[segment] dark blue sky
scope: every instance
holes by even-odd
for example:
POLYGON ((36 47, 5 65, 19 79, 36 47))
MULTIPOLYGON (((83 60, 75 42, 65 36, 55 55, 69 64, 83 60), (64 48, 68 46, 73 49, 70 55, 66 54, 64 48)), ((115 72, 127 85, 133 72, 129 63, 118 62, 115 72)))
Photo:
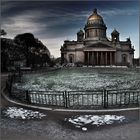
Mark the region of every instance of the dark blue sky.
POLYGON ((110 34, 115 27, 120 33, 120 39, 125 41, 127 37, 130 37, 134 46, 136 50, 135 53, 135 57, 138 57, 139 51, 139 1, 130 1, 62 1, 64 2, 56 1, 13 1, 2 2, 2 9, 1 13, 2 17, 2 21, 1 28, 5 29, 7 33, 7 37, 13 38, 16 35, 20 33, 29 32, 33 33, 36 37, 40 39, 50 50, 52 55, 56 57, 60 56, 60 48, 63 43, 63 41, 67 39, 74 40, 76 39, 76 34, 79 29, 83 29, 89 16, 94 8, 97 8, 100 15, 102 16, 107 27, 107 35, 110 39, 110 34))

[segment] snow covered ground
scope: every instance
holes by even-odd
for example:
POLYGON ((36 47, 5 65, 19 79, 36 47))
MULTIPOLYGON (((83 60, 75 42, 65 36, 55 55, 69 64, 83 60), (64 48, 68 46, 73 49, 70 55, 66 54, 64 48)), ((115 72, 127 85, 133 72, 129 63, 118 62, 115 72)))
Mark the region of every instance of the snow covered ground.
POLYGON ((2 113, 3 115, 9 118, 16 119, 36 119, 34 118, 40 119, 46 116, 46 115, 37 111, 28 110, 21 108, 13 107, 9 107, 5 109, 2 111, 2 113))
POLYGON ((38 90, 42 91, 49 90, 62 91, 69 90, 67 91, 76 90, 92 90, 105 88, 108 89, 117 89, 140 88, 140 72, 121 68, 122 69, 115 69, 111 68, 111 69, 102 68, 98 69, 88 68, 70 68, 66 69, 62 69, 55 71, 50 72, 46 72, 46 74, 35 74, 25 75, 23 78, 22 83, 18 83, 14 84, 15 87, 19 89, 34 90, 38 90))
POLYGON ((78 115, 80 116, 76 116, 69 118, 65 118, 65 121, 73 125, 77 128, 84 130, 82 131, 87 131, 88 127, 88 126, 92 126, 96 125, 94 126, 109 125, 115 123, 120 123, 125 121, 126 120, 125 116, 109 115, 78 115))

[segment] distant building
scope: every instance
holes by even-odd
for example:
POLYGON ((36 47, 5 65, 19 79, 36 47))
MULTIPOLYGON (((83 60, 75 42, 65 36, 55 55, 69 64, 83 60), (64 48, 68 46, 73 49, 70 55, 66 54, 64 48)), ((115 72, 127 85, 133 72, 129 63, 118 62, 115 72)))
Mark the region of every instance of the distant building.
POLYGON ((85 31, 81 30, 77 33, 77 41, 73 41, 65 40, 63 45, 61 48, 61 63, 81 63, 85 65, 124 65, 129 66, 133 65, 134 51, 130 38, 129 39, 128 37, 126 41, 120 41, 119 37, 119 33, 115 28, 114 30, 111 34, 111 39, 109 40, 106 35, 106 32, 107 28, 104 22, 102 17, 97 13, 97 9, 95 9, 91 15, 89 17, 85 26, 84 30, 85 31))

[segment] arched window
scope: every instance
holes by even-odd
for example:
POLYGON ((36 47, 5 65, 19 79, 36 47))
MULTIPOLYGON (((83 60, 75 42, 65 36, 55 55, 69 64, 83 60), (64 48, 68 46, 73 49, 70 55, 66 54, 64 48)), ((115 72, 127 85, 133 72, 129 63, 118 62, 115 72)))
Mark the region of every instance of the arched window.
POLYGON ((74 63, 74 56, 75 55, 71 54, 69 56, 69 63, 74 63))
POLYGON ((122 56, 122 61, 123 63, 127 63, 127 56, 128 55, 124 54, 122 56))

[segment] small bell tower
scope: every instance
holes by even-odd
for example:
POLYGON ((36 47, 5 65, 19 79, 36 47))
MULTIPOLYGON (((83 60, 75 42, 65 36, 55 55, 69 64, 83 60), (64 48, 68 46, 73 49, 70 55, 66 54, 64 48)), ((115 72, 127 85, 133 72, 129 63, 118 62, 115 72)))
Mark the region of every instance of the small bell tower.
POLYGON ((119 42, 119 33, 115 28, 112 33, 111 32, 112 42, 119 42))
POLYGON ((77 32, 77 40, 78 42, 82 42, 84 39, 84 34, 83 30, 79 29, 81 30, 77 32))

